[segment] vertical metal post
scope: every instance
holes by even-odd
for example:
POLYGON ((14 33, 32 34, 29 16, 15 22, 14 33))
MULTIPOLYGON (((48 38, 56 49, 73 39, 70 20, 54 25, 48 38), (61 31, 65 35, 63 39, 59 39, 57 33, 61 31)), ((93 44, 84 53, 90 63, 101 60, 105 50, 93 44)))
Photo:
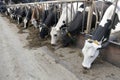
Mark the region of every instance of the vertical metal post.
POLYGON ((12 1, 10 0, 9 1, 10 6, 12 3, 12 1))
POLYGON ((73 10, 73 3, 71 1, 71 21, 73 18, 72 19, 73 10))
MULTIPOLYGON (((61 7, 60 10, 60 15, 62 14, 63 4, 64 3, 59 3, 61 7)), ((60 17, 61 16, 59 16, 59 17, 60 17)))
POLYGON ((66 1, 66 24, 68 24, 68 3, 66 1))
POLYGON ((85 19, 85 14, 86 2, 84 2, 84 8, 83 15, 82 26, 82 32, 84 32, 84 27, 87 27, 84 25, 85 19))
POLYGON ((88 14, 87 24, 87 28, 86 32, 87 34, 90 33, 91 25, 93 12, 93 1, 95 0, 90 0, 90 4, 89 2, 90 6, 90 8, 88 14))
POLYGON ((77 3, 76 12, 78 9, 78 1, 77 3))

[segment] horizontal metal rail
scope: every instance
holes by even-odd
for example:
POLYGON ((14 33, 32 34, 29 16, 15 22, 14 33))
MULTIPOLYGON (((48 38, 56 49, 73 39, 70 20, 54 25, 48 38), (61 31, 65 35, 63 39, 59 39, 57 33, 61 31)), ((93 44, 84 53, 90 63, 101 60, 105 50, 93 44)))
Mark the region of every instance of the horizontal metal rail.
POLYGON ((49 4, 53 3, 51 4, 60 3, 65 3, 78 2, 92 2, 88 0, 62 0, 60 1, 47 1, 39 2, 29 3, 25 3, 15 4, 7 5, 7 7, 11 7, 14 6, 12 7, 17 6, 26 6, 29 5, 27 6, 32 5, 40 5, 45 4, 49 4))
MULTIPOLYGON (((89 33, 90 31, 91 26, 89 25, 91 25, 92 17, 91 18, 93 11, 93 1, 95 0, 61 0, 59 1, 49 1, 37 2, 29 3, 25 3, 15 4, 7 5, 7 7, 18 7, 31 6, 35 6, 44 5, 45 4, 47 6, 46 4, 64 4, 65 3, 67 7, 67 5, 68 3, 73 4, 74 2, 78 2, 76 3, 80 2, 84 2, 89 4, 90 6, 90 8, 88 16, 87 26, 83 26, 86 27, 87 27, 86 33, 89 33)), ((66 15, 67 13, 66 17, 68 17, 68 14, 66 10, 66 15)), ((73 17, 71 13, 71 15, 71 20, 73 17)), ((66 24, 68 22, 67 18, 66 20, 66 24)), ((72 10, 71 8, 71 12, 72 14, 72 10)), ((77 6, 78 6, 78 5, 77 4, 77 6)), ((71 7, 72 7, 72 6, 71 5, 71 7)), ((66 9, 67 9, 67 8, 66 7, 66 9)), ((83 30, 82 29, 82 31, 83 31, 83 30)))

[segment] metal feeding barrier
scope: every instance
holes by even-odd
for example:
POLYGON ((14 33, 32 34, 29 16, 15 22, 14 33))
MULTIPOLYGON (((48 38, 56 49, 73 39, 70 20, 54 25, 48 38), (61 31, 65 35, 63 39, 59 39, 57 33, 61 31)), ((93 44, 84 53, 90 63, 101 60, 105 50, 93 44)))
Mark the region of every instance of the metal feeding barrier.
MULTIPOLYGON (((76 10, 78 10, 78 3, 81 2, 89 4, 90 8, 89 12, 88 13, 88 17, 87 21, 88 19, 87 23, 87 29, 85 33, 89 33, 91 28, 92 15, 93 11, 93 1, 95 0, 62 0, 58 1, 47 1, 39 2, 29 3, 25 3, 15 4, 7 5, 7 7, 17 7, 30 6, 30 7, 33 6, 31 7, 38 6, 43 6, 44 4, 45 8, 49 8, 48 7, 49 4, 53 4, 60 5, 61 9, 62 9, 63 6, 66 6, 66 17, 68 17, 68 6, 67 8, 68 4, 71 4, 71 12, 72 13, 74 13, 73 7, 73 3, 77 2, 75 3, 77 3, 76 7, 77 6, 76 10)), ((86 27, 85 25, 84 27, 84 18, 83 16, 82 28, 86 27)), ((71 17, 70 15, 71 19, 73 19, 74 15, 73 17, 72 14, 71 15, 71 17)), ((66 20, 67 25, 68 24, 68 20, 66 20)), ((59 11, 61 11, 60 13, 61 15, 62 10, 59 11)), ((83 28, 82 31, 83 32, 84 32, 83 28)), ((60 18, 60 15, 59 16, 60 18)))

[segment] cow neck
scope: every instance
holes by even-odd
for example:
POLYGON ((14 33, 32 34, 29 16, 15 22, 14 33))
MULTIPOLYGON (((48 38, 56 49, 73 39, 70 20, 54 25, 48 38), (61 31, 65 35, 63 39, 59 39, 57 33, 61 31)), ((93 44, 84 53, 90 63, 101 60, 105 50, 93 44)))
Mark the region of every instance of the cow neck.
MULTIPOLYGON (((115 26, 117 24, 117 22, 114 22, 114 21, 116 21, 116 17, 118 19, 118 16, 119 16, 120 19, 119 11, 120 12, 119 9, 116 9, 115 14, 113 21, 114 24, 111 24, 112 23, 111 20, 113 16, 114 5, 112 5, 107 9, 107 11, 105 12, 105 15, 103 17, 102 21, 101 21, 100 25, 99 25, 101 28, 105 29, 104 27, 106 27, 106 29, 109 29, 107 31, 105 31, 105 33, 103 34, 104 36, 101 39, 100 41, 98 40, 99 42, 101 42, 101 43, 106 42, 109 39, 109 35, 110 35, 111 31, 112 28, 113 28, 113 26, 115 26), (112 25, 112 27, 111 28, 107 26, 111 26, 112 25), (105 37, 105 34, 107 37, 105 37), (112 9, 110 10, 110 9, 112 9), (110 21, 108 22, 108 21, 110 21), (109 24, 107 25, 107 24, 109 24), (118 15, 118 16, 117 16, 118 15), (107 39, 106 38, 107 38, 107 39), (106 40, 105 40, 106 39, 106 40)), ((117 21, 120 21, 120 20, 117 20, 117 21)), ((100 31, 97 31, 100 32, 100 31)))

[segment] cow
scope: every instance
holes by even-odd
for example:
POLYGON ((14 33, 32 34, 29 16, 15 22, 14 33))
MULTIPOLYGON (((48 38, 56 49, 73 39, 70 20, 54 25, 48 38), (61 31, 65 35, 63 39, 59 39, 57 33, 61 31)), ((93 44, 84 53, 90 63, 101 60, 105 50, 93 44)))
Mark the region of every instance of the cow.
POLYGON ((119 0, 117 4, 117 7, 115 11, 115 15, 114 17, 113 24, 111 24, 113 18, 112 18, 115 6, 114 4, 113 4, 107 8, 107 9, 100 23, 95 31, 92 35, 92 38, 90 39, 85 40, 85 44, 82 50, 82 51, 84 58, 82 64, 83 67, 89 69, 90 69, 92 64, 99 54, 100 53, 100 49, 104 48, 104 45, 108 42, 110 38, 110 34, 112 34, 116 32, 120 31, 120 0, 119 0), (109 27, 112 25, 112 28, 109 27))
POLYGON ((7 9, 5 13, 6 16, 10 16, 11 10, 11 8, 9 7, 5 8, 7 9))
POLYGON ((15 8, 14 7, 11 7, 7 8, 7 10, 6 15, 10 16, 11 19, 15 19, 15 15, 14 14, 15 8))
MULTIPOLYGON (((60 39, 61 33, 60 28, 64 26, 65 25, 67 24, 65 23, 70 23, 75 15, 77 11, 78 8, 80 8, 81 10, 80 6, 84 4, 81 2, 78 3, 78 7, 76 2, 73 3, 73 4, 73 6, 72 8, 72 4, 69 4, 68 2, 68 6, 64 6, 62 9, 62 13, 59 20, 58 21, 58 22, 55 27, 53 26, 50 33, 51 37, 51 43, 52 45, 56 45, 57 41, 60 39), (71 16, 72 14, 72 19, 71 20, 71 16), (72 9, 72 13, 71 12, 72 9)), ((83 10, 84 9, 82 9, 82 10, 83 10)))
POLYGON ((40 20, 41 22, 43 8, 41 7, 43 6, 38 6, 34 7, 34 8, 32 12, 31 22, 34 26, 36 28, 40 27, 39 26, 40 20))
MULTIPOLYGON (((14 8, 11 14, 11 17, 12 19, 17 21, 19 25, 23 20, 23 16, 24 18, 26 14, 25 11, 25 7, 18 7, 14 8)), ((9 9, 8 8, 8 10, 9 10, 9 9)))
POLYGON ((25 18, 24 19, 24 28, 27 28, 28 27, 28 23, 31 22, 32 25, 36 28, 40 27, 39 26, 40 21, 41 22, 42 17, 43 7, 42 6, 38 6, 34 7, 27 6, 26 10, 26 14, 27 13, 25 18))
MULTIPOLYGON (((42 39, 46 37, 48 34, 49 36, 49 31, 51 27, 52 26, 56 24, 58 20, 57 14, 58 16, 58 10, 57 12, 58 6, 56 5, 50 5, 50 7, 47 12, 48 16, 47 14, 46 18, 43 17, 43 21, 42 22, 44 23, 41 24, 39 30, 40 28, 40 36, 42 39)), ((45 14, 46 14, 46 13, 45 12, 45 14)))
POLYGON ((22 7, 18 8, 15 12, 15 13, 17 20, 18 24, 22 23, 23 21, 23 19, 26 15, 25 7, 22 7))
MULTIPOLYGON (((87 24, 88 14, 89 7, 86 7, 86 10, 81 12, 82 11, 77 11, 77 13, 73 20, 71 22, 68 26, 67 30, 64 30, 64 33, 62 33, 62 42, 64 47, 65 47, 74 42, 78 42, 76 41, 78 36, 79 36, 80 32, 85 32, 87 24)), ((103 15, 108 6, 109 6, 113 3, 109 2, 96 1, 95 4, 96 4, 96 8, 98 12, 96 13, 95 14, 95 9, 92 15, 92 19, 91 23, 92 21, 91 25, 91 27, 92 25, 91 30, 95 30, 94 29, 96 25, 96 16, 98 16, 98 21, 100 19, 100 15, 101 10, 100 11, 101 7, 101 3, 103 6, 103 12, 102 10, 103 13, 101 15, 103 15)))
POLYGON ((30 6, 28 6, 25 8, 26 14, 26 15, 23 21, 24 25, 25 30, 28 26, 28 24, 31 20, 32 14, 32 10, 30 6))
MULTIPOLYGON (((81 11, 83 12, 77 11, 76 15, 69 25, 68 25, 67 29, 63 30, 62 33, 62 38, 61 36, 63 46, 66 47, 70 44, 74 42, 75 41, 76 43, 75 39, 76 40, 80 33, 81 32, 83 31, 81 30, 86 30, 86 27, 82 27, 84 26, 82 25, 87 26, 87 20, 88 16, 87 18, 88 14, 88 11, 81 11), (84 24, 83 21, 83 16, 84 18, 84 24)), ((94 28, 95 28, 96 22, 96 16, 94 13, 92 16, 92 22, 91 27, 92 25, 91 29, 94 28)))
MULTIPOLYGON (((65 20, 66 20, 66 14, 67 12, 66 12, 66 9, 64 9, 60 18, 57 24, 56 27, 53 27, 51 31, 51 44, 56 45, 57 42, 60 39, 60 36, 61 36, 61 30, 60 29, 61 29, 61 27, 63 27, 64 25, 66 25, 65 20)), ((108 6, 112 4, 110 2, 107 2, 103 4, 103 2, 102 1, 97 1, 95 3, 97 7, 96 8, 99 9, 101 8, 101 5, 100 4, 103 4, 104 8, 103 10, 107 9, 108 6), (99 8, 98 8, 99 5, 99 8)), ((80 12, 83 11, 84 5, 88 6, 86 4, 83 4, 81 3, 79 4, 79 7, 78 7, 80 12), (82 4, 80 7, 80 4, 82 4)), ((71 20, 69 20, 70 16, 72 14, 70 11, 68 12, 68 15, 69 17, 68 17, 68 23, 70 23, 71 22, 71 20)), ((102 13, 99 13, 100 10, 98 10, 98 13, 95 13, 99 15, 101 14, 102 15, 102 13)), ((77 12, 77 10, 75 11, 75 14, 73 13, 74 17, 77 12)), ((89 9, 89 7, 86 7, 86 9, 89 9)), ((73 5, 76 6, 76 4, 73 5)), ((100 18, 100 17, 97 17, 100 18)), ((70 6, 68 5, 70 7, 70 6)), ((103 12, 104 13, 104 11, 103 12)), ((74 24, 74 25, 76 25, 74 24)), ((68 9, 69 10, 69 9, 68 9)), ((71 26, 72 27, 72 26, 71 26)))
POLYGON ((8 10, 7 9, 6 5, 2 2, 0 2, 0 13, 4 13, 8 10))

